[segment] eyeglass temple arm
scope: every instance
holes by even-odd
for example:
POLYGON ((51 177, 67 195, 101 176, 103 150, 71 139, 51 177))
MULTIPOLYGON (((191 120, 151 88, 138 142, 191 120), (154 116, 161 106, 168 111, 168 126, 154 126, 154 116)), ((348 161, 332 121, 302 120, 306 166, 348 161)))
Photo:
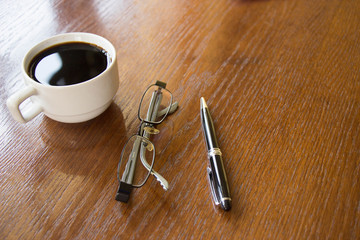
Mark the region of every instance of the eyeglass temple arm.
MULTIPOLYGON (((137 140, 135 140, 133 147, 124 171, 122 177, 121 181, 131 184, 133 180, 135 168, 135 164, 138 153, 138 150, 140 146, 140 142, 137 138, 137 140)), ((119 176, 118 177, 119 179, 119 176)))
POLYGON ((162 93, 158 94, 157 92, 154 92, 152 96, 151 103, 150 101, 149 109, 147 115, 146 120, 153 121, 155 120, 159 111, 159 109, 162 99, 162 93))
POLYGON ((178 106, 178 102, 177 101, 173 103, 168 107, 162 110, 157 113, 157 117, 160 117, 167 113, 167 112, 170 107, 170 109, 168 113, 169 114, 171 114, 177 110, 178 106))
POLYGON ((133 147, 132 151, 130 155, 124 171, 122 174, 122 177, 120 181, 120 168, 119 170, 120 165, 118 165, 117 173, 117 177, 119 180, 119 187, 117 192, 115 198, 118 201, 124 202, 128 202, 129 198, 131 192, 133 187, 132 184, 135 168, 135 160, 137 156, 140 145, 140 141, 136 140, 133 146, 133 147))
MULTIPOLYGON (((154 170, 152 168, 150 173, 153 175, 163 188, 164 190, 168 190, 169 185, 167 180, 163 177, 157 172, 154 170)), ((140 156, 141 160, 142 163, 145 168, 149 171, 150 171, 150 166, 146 160, 146 158, 144 156, 144 152, 146 151, 144 146, 141 146, 140 156)))

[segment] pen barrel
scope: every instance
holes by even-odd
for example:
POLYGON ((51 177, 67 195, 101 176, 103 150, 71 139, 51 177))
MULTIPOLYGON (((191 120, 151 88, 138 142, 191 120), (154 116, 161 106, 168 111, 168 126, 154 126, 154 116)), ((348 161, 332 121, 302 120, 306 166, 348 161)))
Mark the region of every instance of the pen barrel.
MULTIPOLYGON (((225 200, 229 200, 231 201, 230 191, 229 189, 227 177, 223 163, 221 153, 221 151, 220 154, 213 154, 214 152, 213 150, 211 155, 210 151, 208 156, 210 163, 210 167, 212 171, 214 180, 216 184, 213 185, 217 188, 219 195, 219 200, 220 202, 224 202, 225 200)), ((220 151, 221 150, 219 148, 218 151, 220 151)))
POLYGON ((206 107, 201 109, 201 114, 202 126, 205 138, 206 146, 209 152, 210 149, 218 148, 219 146, 217 141, 217 137, 216 137, 214 125, 208 108, 206 107))

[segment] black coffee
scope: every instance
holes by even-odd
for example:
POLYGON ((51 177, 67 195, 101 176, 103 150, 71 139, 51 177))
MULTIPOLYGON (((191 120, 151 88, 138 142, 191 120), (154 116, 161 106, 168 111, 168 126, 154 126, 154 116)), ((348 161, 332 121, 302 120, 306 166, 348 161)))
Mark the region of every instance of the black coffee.
POLYGON ((111 62, 110 57, 106 51, 94 45, 86 43, 71 42, 53 46, 44 50, 34 57, 30 63, 28 71, 30 77, 36 81, 46 85, 61 86, 70 85, 80 83, 91 79, 102 73, 108 66, 111 62))

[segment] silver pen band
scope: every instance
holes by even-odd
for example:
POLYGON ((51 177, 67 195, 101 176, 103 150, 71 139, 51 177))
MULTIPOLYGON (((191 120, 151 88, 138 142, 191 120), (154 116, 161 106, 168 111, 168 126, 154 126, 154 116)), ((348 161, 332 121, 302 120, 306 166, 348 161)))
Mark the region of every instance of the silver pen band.
POLYGON ((222 153, 220 149, 218 148, 213 148, 209 150, 208 153, 208 157, 210 157, 208 158, 213 157, 217 155, 218 156, 222 156, 222 153))
POLYGON ((220 199, 224 201, 225 200, 231 200, 229 201, 233 200, 229 197, 223 197, 220 199))

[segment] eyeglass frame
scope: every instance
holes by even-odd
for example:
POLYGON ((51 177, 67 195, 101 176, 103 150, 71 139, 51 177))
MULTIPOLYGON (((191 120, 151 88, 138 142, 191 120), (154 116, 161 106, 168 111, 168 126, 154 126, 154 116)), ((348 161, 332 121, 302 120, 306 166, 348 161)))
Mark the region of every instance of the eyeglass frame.
MULTIPOLYGON (((119 187, 115 198, 115 200, 127 203, 131 192, 133 188, 140 188, 146 183, 148 179, 151 174, 157 179, 165 190, 167 190, 168 184, 165 178, 164 178, 154 170, 153 171, 153 166, 155 162, 155 153, 156 153, 154 144, 150 140, 150 133, 144 129, 147 127, 157 130, 153 127, 161 123, 165 120, 166 116, 172 113, 176 110, 178 106, 177 102, 172 103, 173 99, 173 95, 166 87, 166 83, 160 81, 156 81, 156 83, 151 85, 145 90, 140 102, 138 110, 138 119, 141 121, 138 130, 137 134, 132 135, 127 141, 124 146, 122 151, 120 160, 118 164, 117 177, 119 183, 119 187), (137 185, 131 184, 127 182, 123 181, 124 173, 123 174, 122 179, 120 179, 120 166, 124 158, 124 152, 127 145, 132 138, 137 136, 153 145, 153 157, 151 165, 143 158, 142 154, 144 153, 142 149, 141 143, 136 147, 139 152, 142 165, 149 171, 145 179, 141 184, 137 185), (144 98, 149 89, 156 86, 163 90, 167 91, 170 95, 170 99, 169 106, 165 108, 159 112, 158 111, 154 117, 154 104, 156 104, 152 102, 158 100, 152 96, 147 113, 146 119, 142 118, 140 113, 144 98), (163 116, 160 121, 155 121, 147 120, 159 116, 163 116)), ((131 154, 133 153, 136 142, 134 142, 133 147, 131 154)), ((129 170, 135 173, 136 169, 134 168, 129 170)))

